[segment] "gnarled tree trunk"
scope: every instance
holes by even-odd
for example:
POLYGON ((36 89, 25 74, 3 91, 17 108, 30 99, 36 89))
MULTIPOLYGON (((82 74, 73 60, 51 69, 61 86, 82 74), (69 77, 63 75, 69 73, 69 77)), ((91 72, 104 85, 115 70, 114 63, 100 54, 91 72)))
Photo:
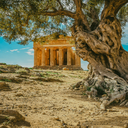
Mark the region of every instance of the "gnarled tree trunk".
POLYGON ((89 31, 86 28, 86 27, 80 18, 75 22, 73 27, 72 28, 72 32, 74 39, 75 37, 76 45, 76 52, 83 60, 87 60, 89 63, 89 75, 83 83, 87 88, 86 92, 94 97, 98 96, 100 97, 104 94, 106 94, 104 98, 99 98, 104 102, 100 105, 102 109, 105 109, 105 106, 110 104, 111 103, 116 100, 117 101, 122 105, 128 106, 127 98, 128 94, 128 85, 127 87, 128 79, 128 52, 126 52, 123 48, 121 44, 121 35, 122 31, 121 29, 121 25, 119 21, 116 17, 117 10, 118 10, 120 6, 117 8, 110 8, 113 6, 109 6, 113 3, 106 4, 108 3, 106 2, 105 8, 102 14, 101 21, 98 25, 95 30, 89 31))

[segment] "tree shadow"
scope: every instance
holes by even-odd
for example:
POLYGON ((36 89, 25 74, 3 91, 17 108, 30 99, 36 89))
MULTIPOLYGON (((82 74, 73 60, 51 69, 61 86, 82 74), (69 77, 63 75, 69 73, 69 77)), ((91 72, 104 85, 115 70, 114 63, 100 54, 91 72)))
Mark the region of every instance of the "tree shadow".
POLYGON ((128 117, 126 116, 115 116, 113 117, 107 117, 101 118, 97 120, 82 122, 81 121, 81 126, 88 126, 86 125, 90 126, 103 125, 109 126, 107 125, 116 126, 124 126, 124 124, 128 121, 128 117))
POLYGON ((1 127, 6 126, 10 126, 12 128, 17 128, 17 126, 26 126, 30 127, 31 126, 29 122, 25 121, 25 119, 19 112, 12 110, 0 110, 0 115, 1 113, 0 118, 0 125, 4 125, 1 127))

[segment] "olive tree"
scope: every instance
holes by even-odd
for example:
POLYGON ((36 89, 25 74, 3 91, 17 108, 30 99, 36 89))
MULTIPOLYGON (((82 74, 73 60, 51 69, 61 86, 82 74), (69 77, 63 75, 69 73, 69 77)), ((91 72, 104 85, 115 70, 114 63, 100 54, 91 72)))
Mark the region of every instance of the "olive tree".
POLYGON ((105 109, 105 106, 115 101, 121 105, 128 106, 127 97, 128 99, 128 85, 127 87, 128 79, 128 52, 124 50, 121 44, 122 30, 128 20, 128 0, 0 0, 0 34, 8 41, 17 40, 21 40, 20 44, 25 44, 31 40, 35 40, 40 37, 44 34, 46 35, 54 33, 54 32, 71 33, 74 39, 76 48, 76 52, 78 56, 85 60, 89 62, 88 69, 89 69, 89 73, 88 77, 78 84, 76 84, 76 88, 83 84, 86 94, 91 96, 95 98, 99 97, 102 102, 101 108, 105 109), (59 27, 62 23, 65 26, 63 32, 59 27), (103 94, 105 97, 101 98, 103 94))

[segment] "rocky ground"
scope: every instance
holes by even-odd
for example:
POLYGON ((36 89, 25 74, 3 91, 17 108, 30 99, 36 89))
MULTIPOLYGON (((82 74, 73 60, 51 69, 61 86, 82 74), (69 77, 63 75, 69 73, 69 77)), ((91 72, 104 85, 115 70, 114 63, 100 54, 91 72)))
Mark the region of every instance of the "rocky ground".
POLYGON ((72 90, 71 85, 78 82, 82 80, 87 76, 88 72, 86 71, 79 71, 57 70, 42 70, 23 68, 17 65, 9 65, 1 64, 0 67, 0 128, 127 128, 128 118, 128 108, 124 107, 110 106, 104 111, 100 111, 100 102, 92 100, 91 97, 87 97, 85 93, 83 88, 77 89, 72 90))

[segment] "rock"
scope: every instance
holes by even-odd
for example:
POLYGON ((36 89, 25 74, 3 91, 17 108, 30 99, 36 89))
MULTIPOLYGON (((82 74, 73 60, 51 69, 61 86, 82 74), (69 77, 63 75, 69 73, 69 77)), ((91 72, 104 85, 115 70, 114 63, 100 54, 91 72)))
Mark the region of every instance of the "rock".
POLYGON ((59 117, 57 116, 53 118, 55 119, 54 120, 60 121, 59 117))
POLYGON ((24 69, 21 68, 21 69, 16 70, 16 73, 23 75, 28 75, 28 71, 24 69))
POLYGON ((10 73, 15 73, 16 70, 13 68, 8 68, 10 73))
POLYGON ((27 73, 30 73, 30 69, 26 67, 27 68, 23 68, 29 72, 27 73))
POLYGON ((11 81, 15 83, 20 83, 24 80, 20 78, 11 77, 13 78, 10 78, 11 81))
POLYGON ((12 77, 8 77, 0 76, 0 80, 4 81, 9 82, 19 83, 23 81, 23 79, 19 78, 12 77))
POLYGON ((70 70, 68 68, 64 67, 63 70, 70 70))
POLYGON ((80 126, 80 122, 79 123, 78 121, 77 126, 80 126))
POLYGON ((1 82, 0 80, 0 91, 11 91, 11 89, 8 84, 4 83, 6 82, 1 82))
POLYGON ((14 110, 0 110, 0 114, 5 115, 14 116, 16 118, 12 121, 16 122, 19 121, 25 121, 25 118, 18 112, 14 110))
POLYGON ((67 125, 63 120, 61 120, 61 124, 62 126, 67 125))
POLYGON ((24 95, 21 93, 19 93, 14 96, 20 97, 24 95))
POLYGON ((125 125, 124 123, 124 128, 128 128, 128 123, 126 123, 125 125))
POLYGON ((103 94, 102 97, 107 97, 107 94, 103 94))
POLYGON ((18 75, 15 77, 21 78, 25 78, 25 79, 29 78, 29 76, 23 75, 18 75))
POLYGON ((0 72, 5 73, 9 73, 9 70, 7 69, 0 69, 0 72))

